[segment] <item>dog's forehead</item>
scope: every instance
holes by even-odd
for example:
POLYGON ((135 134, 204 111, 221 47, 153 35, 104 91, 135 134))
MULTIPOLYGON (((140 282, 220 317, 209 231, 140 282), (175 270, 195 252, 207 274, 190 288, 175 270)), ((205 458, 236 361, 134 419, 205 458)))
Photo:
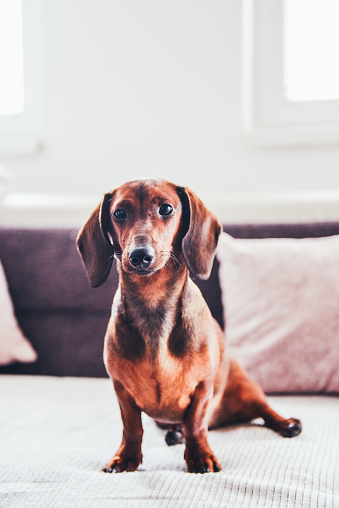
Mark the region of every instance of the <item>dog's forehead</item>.
POLYGON ((144 203, 151 202, 155 200, 169 200, 174 204, 181 202, 175 185, 164 180, 135 180, 124 184, 117 189, 115 193, 115 199, 120 200, 125 199, 144 203))

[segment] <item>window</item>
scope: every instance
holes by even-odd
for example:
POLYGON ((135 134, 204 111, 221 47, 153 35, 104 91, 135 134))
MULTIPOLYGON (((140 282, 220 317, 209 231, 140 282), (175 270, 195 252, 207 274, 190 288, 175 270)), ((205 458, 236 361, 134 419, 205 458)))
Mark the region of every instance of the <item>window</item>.
POLYGON ((0 0, 0 66, 1 70, 0 93, 0 116, 21 114, 24 106, 23 71, 23 55, 22 32, 22 17, 21 0, 0 0))
POLYGON ((293 101, 310 101, 339 99, 339 32, 338 28, 339 12, 339 0, 285 0, 285 93, 287 98, 293 101))
POLYGON ((339 57, 339 37, 336 25, 339 12, 339 2, 335 0, 281 0, 277 2, 270 0, 243 0, 243 123, 251 141, 256 144, 269 145, 291 145, 339 143, 339 73, 337 64, 339 57))
POLYGON ((42 124, 42 86, 41 73, 40 0, 0 0, 0 136, 0 155, 4 156, 28 153, 33 153, 39 149, 42 124))

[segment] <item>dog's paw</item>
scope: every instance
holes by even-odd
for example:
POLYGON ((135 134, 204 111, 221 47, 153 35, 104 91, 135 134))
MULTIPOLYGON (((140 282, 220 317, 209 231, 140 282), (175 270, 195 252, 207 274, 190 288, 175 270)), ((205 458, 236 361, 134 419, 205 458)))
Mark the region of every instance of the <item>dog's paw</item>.
POLYGON ((172 430, 168 430, 166 434, 165 441, 168 446, 172 446, 178 444, 182 444, 184 441, 183 431, 180 429, 176 429, 178 430, 170 429, 172 430))
POLYGON ((135 471, 141 463, 141 459, 137 458, 129 457, 124 458, 119 456, 116 456, 101 470, 106 473, 111 473, 130 472, 135 471))
POLYGON ((298 436, 301 433, 302 429, 302 425, 299 419, 291 418, 285 420, 280 424, 279 433, 284 437, 290 438, 298 436))
POLYGON ((196 456, 187 458, 186 460, 187 464, 188 472, 193 473, 200 473, 202 474, 212 472, 217 472, 221 471, 221 467, 219 463, 213 453, 207 453, 196 456))

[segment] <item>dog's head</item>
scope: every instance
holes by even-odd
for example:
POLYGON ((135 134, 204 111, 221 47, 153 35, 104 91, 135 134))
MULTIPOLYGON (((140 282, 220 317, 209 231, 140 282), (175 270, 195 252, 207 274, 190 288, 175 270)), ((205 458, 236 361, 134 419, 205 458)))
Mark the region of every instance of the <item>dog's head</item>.
POLYGON ((90 284, 94 287, 101 285, 108 277, 114 256, 117 258, 122 270, 142 276, 149 275, 161 269, 169 262, 170 258, 182 253, 187 266, 192 273, 199 278, 205 279, 209 277, 221 228, 218 221, 202 202, 190 189, 177 186, 164 180, 139 180, 127 183, 105 195, 79 233, 77 240, 77 244, 90 284))

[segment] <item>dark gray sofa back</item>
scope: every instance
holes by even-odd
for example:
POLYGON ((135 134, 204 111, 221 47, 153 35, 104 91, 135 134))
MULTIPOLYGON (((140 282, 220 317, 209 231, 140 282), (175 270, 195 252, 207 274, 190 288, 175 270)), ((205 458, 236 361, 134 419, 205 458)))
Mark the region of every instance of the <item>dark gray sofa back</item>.
MULTIPOLYGON (((117 272, 114 266, 108 279, 100 288, 92 289, 89 285, 75 246, 77 231, 72 229, 31 229, 1 228, 0 233, 0 258, 5 270, 18 321, 23 331, 38 353, 38 361, 33 364, 15 364, 0 368, 0 373, 10 373, 101 377, 106 375, 102 359, 103 341, 110 313, 111 304, 118 282, 117 272)), ((339 234, 339 222, 333 223, 266 225, 228 225, 223 228, 235 238, 293 237, 298 238, 324 236, 339 234)), ((215 261, 210 279, 206 281, 195 281, 200 288, 213 314, 223 327, 223 313, 218 276, 218 263, 215 261)))

